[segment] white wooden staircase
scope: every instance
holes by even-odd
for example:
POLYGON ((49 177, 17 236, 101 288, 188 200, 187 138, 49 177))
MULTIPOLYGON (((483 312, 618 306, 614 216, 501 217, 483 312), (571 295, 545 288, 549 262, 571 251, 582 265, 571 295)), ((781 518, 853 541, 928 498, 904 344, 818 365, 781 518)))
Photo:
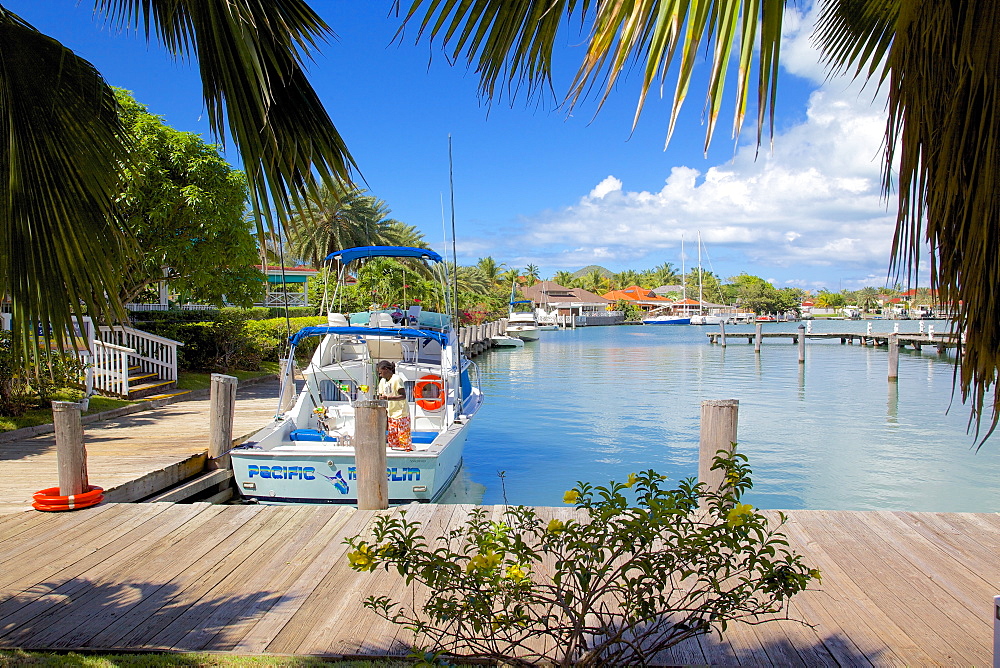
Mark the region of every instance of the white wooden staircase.
POLYGON ((92 389, 101 394, 133 400, 141 398, 155 399, 188 394, 188 390, 176 391, 177 371, 177 349, 183 343, 128 327, 120 326, 100 326, 97 330, 89 353, 85 351, 82 357, 88 365, 88 392, 92 389))

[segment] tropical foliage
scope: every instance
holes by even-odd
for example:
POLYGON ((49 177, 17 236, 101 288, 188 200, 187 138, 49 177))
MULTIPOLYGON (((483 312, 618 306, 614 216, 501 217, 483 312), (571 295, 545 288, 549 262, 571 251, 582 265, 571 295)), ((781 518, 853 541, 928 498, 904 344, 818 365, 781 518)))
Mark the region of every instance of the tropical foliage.
POLYGON ((259 263, 257 247, 245 216, 247 189, 243 175, 223 160, 216 147, 206 144, 199 135, 174 130, 123 90, 115 89, 123 126, 130 135, 129 162, 124 174, 122 191, 116 201, 124 226, 138 243, 138 251, 122 266, 123 279, 119 296, 123 303, 132 302, 146 287, 165 279, 173 290, 194 302, 248 306, 263 295, 263 275, 254 265, 259 263))
MULTIPOLYGON (((129 137, 121 123, 114 93, 92 65, 6 8, 0 7, 0 95, 3 99, 2 131, 6 139, 0 162, 0 175, 6 186, 0 216, 0 293, 11 300, 16 351, 32 353, 40 322, 44 338, 63 338, 72 318, 81 315, 81 306, 96 317, 125 316, 119 301, 126 262, 138 252, 114 206, 129 159, 129 137)), ((110 19, 115 32, 138 31, 158 40, 172 58, 197 62, 210 129, 223 143, 230 137, 245 166, 251 204, 258 220, 285 221, 289 209, 314 187, 315 177, 329 184, 348 180, 354 161, 303 72, 303 59, 332 32, 303 0, 276 3, 230 0, 221 12, 215 4, 191 0, 140 2, 136 0, 96 0, 97 13, 110 19)))
POLYGON ((318 192, 306 198, 304 206, 294 212, 289 226, 290 252, 293 257, 304 259, 316 268, 321 267, 329 254, 342 249, 373 245, 425 246, 418 231, 390 217, 390 210, 383 200, 358 187, 338 183, 333 187, 322 186, 318 192))
POLYGON ((524 506, 510 507, 495 521, 485 509, 473 509, 466 525, 451 530, 435 544, 427 544, 420 523, 409 520, 404 513, 377 517, 371 535, 348 538, 350 564, 356 571, 395 570, 407 585, 422 584, 413 608, 384 596, 367 598, 365 606, 384 618, 412 630, 433 651, 509 665, 603 666, 648 664, 661 651, 689 638, 723 630, 734 620, 761 622, 777 618, 792 597, 821 576, 790 551, 780 529, 784 516, 773 522, 740 499, 751 486, 750 471, 744 455, 720 451, 712 469, 721 469, 727 482, 722 490, 712 490, 690 478, 671 490, 653 470, 630 475, 627 482, 595 487, 583 482, 564 496, 577 512, 546 514, 524 506))

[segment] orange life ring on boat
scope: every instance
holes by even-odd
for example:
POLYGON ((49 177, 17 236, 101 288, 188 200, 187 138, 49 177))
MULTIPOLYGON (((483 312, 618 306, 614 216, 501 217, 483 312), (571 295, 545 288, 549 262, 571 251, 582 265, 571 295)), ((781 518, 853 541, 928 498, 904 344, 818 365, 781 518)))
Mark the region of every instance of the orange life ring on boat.
POLYGON ((41 511, 62 511, 80 509, 95 505, 103 501, 103 488, 91 485, 86 492, 80 494, 63 496, 59 495, 59 487, 48 488, 33 494, 34 502, 31 507, 41 511))
POLYGON ((416 384, 414 390, 417 405, 428 411, 436 411, 444 407, 445 399, 442 380, 438 375, 429 374, 422 377, 416 384), (431 393, 426 392, 432 387, 435 388, 431 393))

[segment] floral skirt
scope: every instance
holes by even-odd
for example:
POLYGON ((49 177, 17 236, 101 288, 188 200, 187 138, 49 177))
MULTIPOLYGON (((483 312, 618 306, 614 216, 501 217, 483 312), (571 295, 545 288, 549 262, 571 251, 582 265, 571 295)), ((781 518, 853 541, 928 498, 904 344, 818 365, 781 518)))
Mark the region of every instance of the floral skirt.
POLYGON ((390 448, 408 450, 413 450, 411 438, 411 421, 409 416, 398 418, 388 418, 388 427, 387 442, 390 448))

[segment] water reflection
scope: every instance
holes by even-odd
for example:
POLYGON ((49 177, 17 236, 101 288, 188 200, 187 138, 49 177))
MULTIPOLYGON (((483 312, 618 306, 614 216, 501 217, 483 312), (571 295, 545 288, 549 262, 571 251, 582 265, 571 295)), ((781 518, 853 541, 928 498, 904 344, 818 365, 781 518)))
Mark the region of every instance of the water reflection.
MULTIPOLYGON (((747 500, 764 508, 881 509, 952 511, 1000 511, 1000 491, 994 482, 1000 474, 1000 441, 988 443, 977 455, 970 448, 974 440, 964 433, 969 410, 958 402, 948 411, 954 358, 908 351, 900 356, 898 386, 886 387, 887 349, 870 346, 841 346, 839 341, 810 340, 807 363, 798 365, 796 346, 784 339, 764 338, 760 355, 751 345, 711 346, 706 341, 706 328, 598 327, 562 332, 542 332, 541 340, 517 351, 489 352, 478 357, 487 403, 471 425, 464 461, 471 480, 486 486, 484 503, 502 502, 496 470, 505 470, 508 501, 533 505, 561 505, 563 492, 581 480, 597 484, 626 479, 630 472, 652 468, 676 481, 696 474, 700 403, 703 399, 740 398, 739 441, 754 471, 754 487, 747 500)), ((813 332, 865 332, 865 322, 814 322, 813 332)), ((873 322, 874 334, 892 331, 892 322, 873 322)), ((764 331, 794 332, 794 325, 768 325, 764 331)), ((915 332, 917 323, 901 322, 901 333, 915 332)))

